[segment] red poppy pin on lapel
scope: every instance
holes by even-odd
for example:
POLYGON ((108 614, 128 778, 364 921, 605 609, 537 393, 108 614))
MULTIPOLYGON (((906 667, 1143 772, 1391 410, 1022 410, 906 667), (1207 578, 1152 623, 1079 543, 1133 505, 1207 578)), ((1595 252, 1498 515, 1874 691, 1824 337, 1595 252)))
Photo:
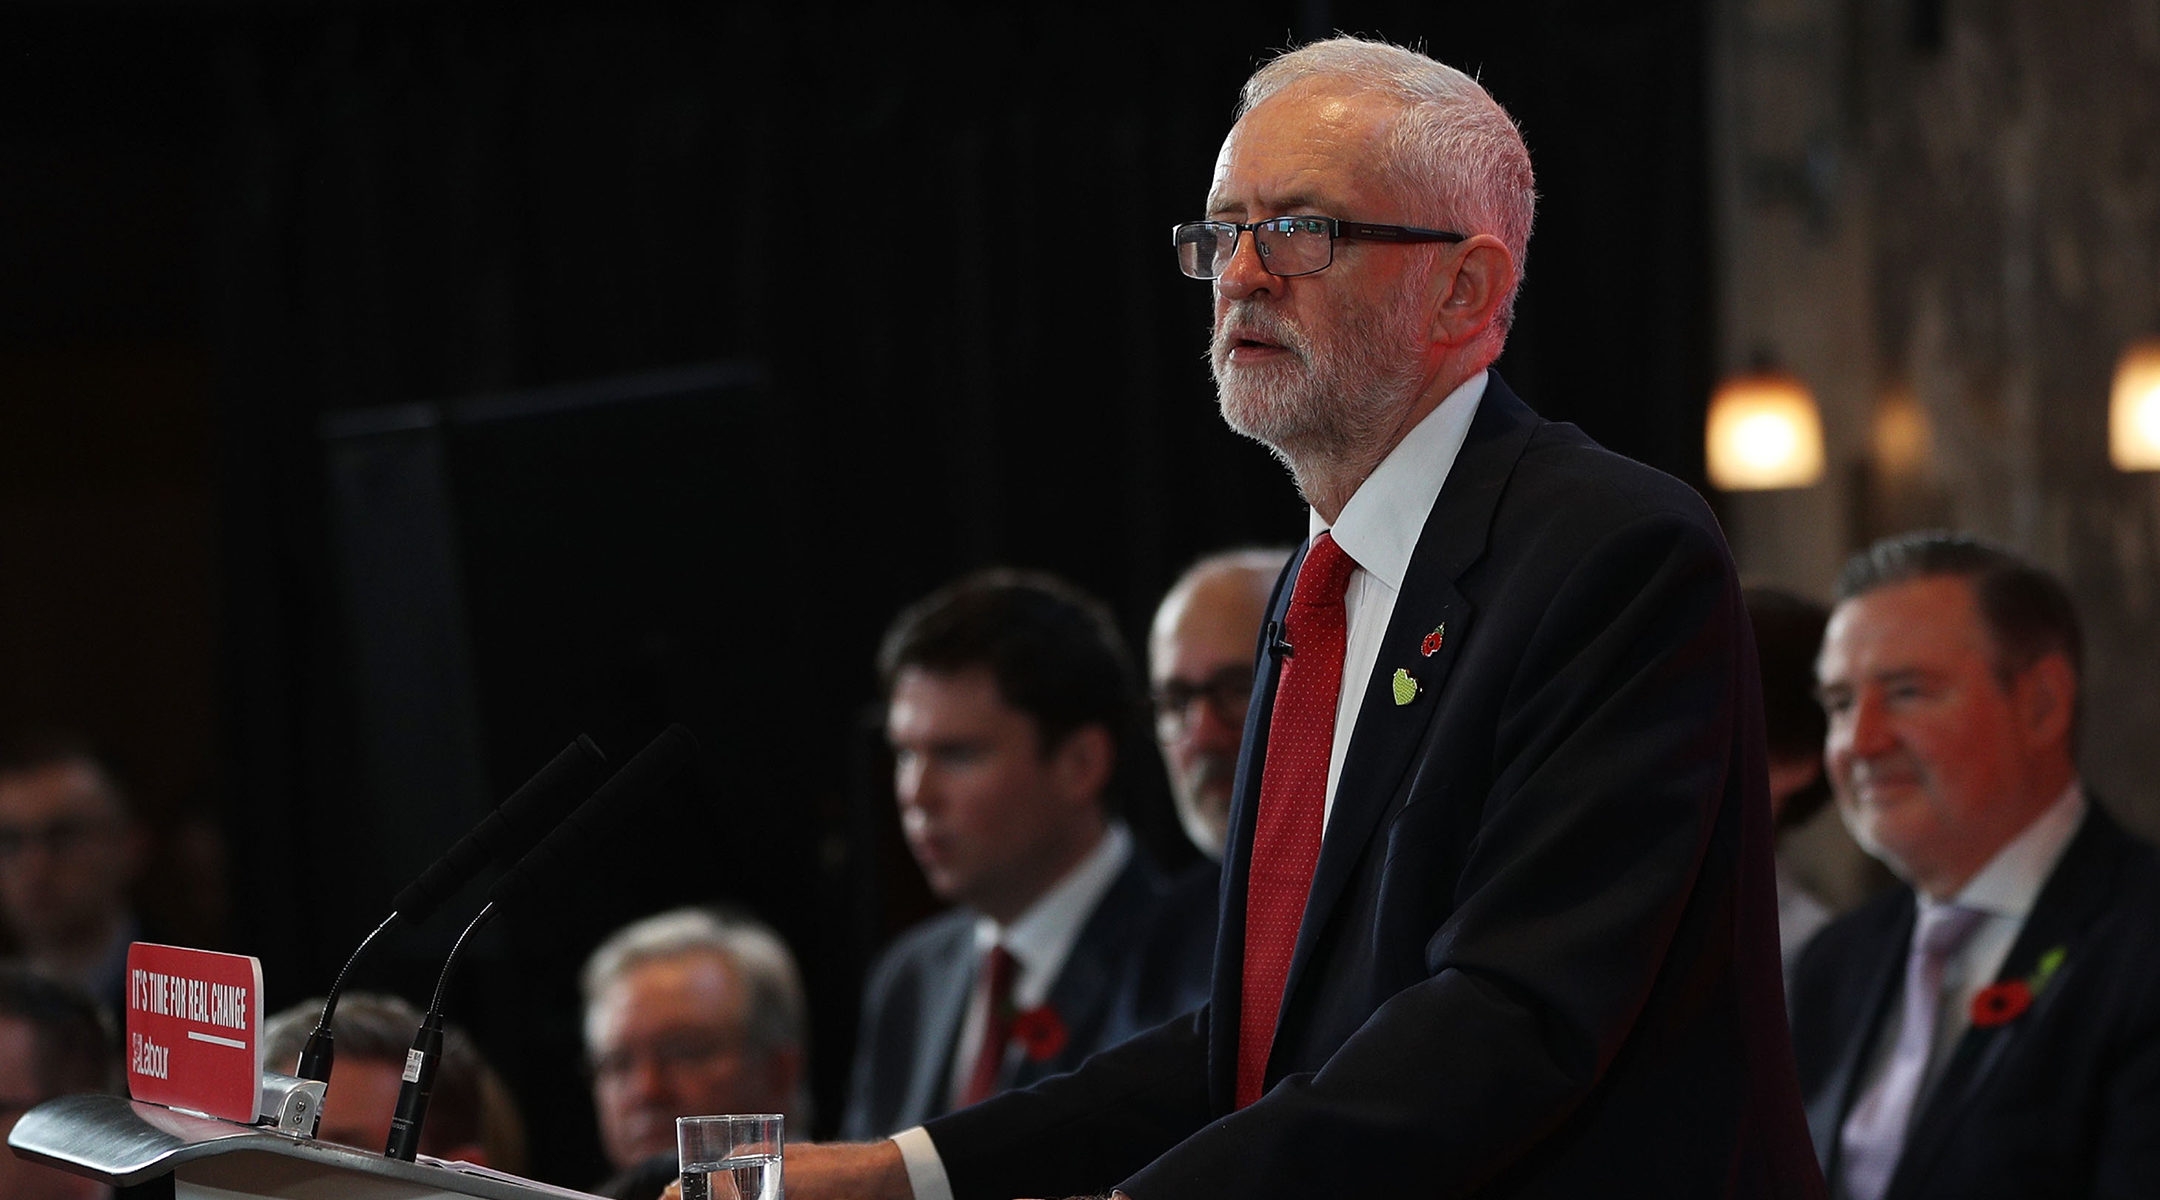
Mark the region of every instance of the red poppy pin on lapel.
POLYGON ((1064 1047, 1068 1039, 1068 1031, 1056 1011, 1048 1003, 1017 1013, 1012 1028, 1012 1036, 1021 1043, 1029 1060, 1038 1063, 1054 1058, 1064 1047))
POLYGON ((1443 645, 1445 630, 1444 621, 1422 639, 1420 646, 1421 655, 1428 658, 1435 654, 1443 645))
POLYGON ((1975 1028, 1988 1029, 2006 1025, 2023 1015, 2060 967, 2066 955, 2066 947, 2056 946, 2041 957, 2033 974, 2025 978, 2000 981, 1984 988, 1974 996, 1969 1013, 1969 1022, 1975 1028))

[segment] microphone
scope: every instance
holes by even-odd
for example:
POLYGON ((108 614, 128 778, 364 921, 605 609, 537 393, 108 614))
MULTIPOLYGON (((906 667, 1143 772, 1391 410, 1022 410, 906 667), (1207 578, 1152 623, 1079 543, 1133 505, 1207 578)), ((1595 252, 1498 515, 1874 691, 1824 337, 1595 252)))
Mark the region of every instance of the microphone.
POLYGON ((683 770, 696 754, 697 742, 682 725, 670 725, 562 821, 493 886, 487 903, 460 934, 444 963, 430 1007, 408 1053, 396 1108, 384 1153, 386 1157, 411 1162, 416 1156, 442 1048, 444 1002, 449 981, 462 950, 499 907, 529 893, 539 881, 550 880, 572 857, 572 844, 589 844, 683 770))
POLYGON ((1273 620, 1266 622, 1263 635, 1268 655, 1278 660, 1294 656, 1293 647, 1284 635, 1286 631, 1283 622, 1273 620))
POLYGON ((411 922, 420 922, 491 860, 510 863, 541 842, 581 798, 591 797, 604 778, 605 756, 588 736, 582 735, 456 844, 393 900, 393 908, 411 922))
POLYGON ((353 967, 380 935, 401 920, 417 924, 491 861, 512 862, 537 843, 580 798, 591 796, 603 777, 606 758, 588 736, 580 735, 446 852, 417 879, 398 894, 388 917, 363 939, 339 973, 326 996, 319 1021, 304 1046, 296 1073, 301 1078, 327 1084, 334 1060, 334 1035, 331 1028, 338 997, 353 967))
POLYGON ((688 766, 697 753, 697 740, 681 724, 672 724, 612 776, 597 792, 563 819, 558 826, 495 884, 490 893, 490 906, 510 903, 544 881, 572 859, 572 846, 595 841, 688 766))

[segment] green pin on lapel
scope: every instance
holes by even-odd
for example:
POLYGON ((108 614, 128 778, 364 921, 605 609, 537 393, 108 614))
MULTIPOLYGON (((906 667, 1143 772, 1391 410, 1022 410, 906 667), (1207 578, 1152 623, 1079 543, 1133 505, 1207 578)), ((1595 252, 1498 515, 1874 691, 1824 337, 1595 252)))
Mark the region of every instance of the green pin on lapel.
POLYGON ((1392 679, 1392 694, 1396 706, 1404 706, 1410 704, 1418 694, 1421 687, 1405 668, 1398 668, 1394 673, 1392 679))

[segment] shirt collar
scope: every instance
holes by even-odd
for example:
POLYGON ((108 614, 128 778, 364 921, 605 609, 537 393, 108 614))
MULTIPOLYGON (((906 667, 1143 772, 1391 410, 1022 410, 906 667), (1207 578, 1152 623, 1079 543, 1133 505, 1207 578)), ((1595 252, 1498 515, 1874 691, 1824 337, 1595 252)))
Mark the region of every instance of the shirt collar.
MULTIPOLYGON (((1400 591, 1417 539, 1460 450, 1490 377, 1483 369, 1453 391, 1400 441, 1350 497, 1332 528, 1334 540, 1359 567, 1394 591, 1400 591)), ((1309 537, 1330 528, 1316 511, 1309 513, 1309 537)))
POLYGON ((2088 807, 2078 781, 2074 779, 2061 795, 2008 844, 1962 888, 1953 901, 1959 905, 2019 919, 2027 917, 2040 891, 2082 823, 2088 807))
POLYGON ((1133 854, 1132 837, 1122 822, 1112 822, 1093 850, 1061 880, 1011 923, 1002 927, 988 916, 979 919, 974 933, 978 952, 986 952, 993 945, 1003 945, 1016 961, 1015 1002, 1023 1009, 1042 1002, 1086 921, 1133 854))

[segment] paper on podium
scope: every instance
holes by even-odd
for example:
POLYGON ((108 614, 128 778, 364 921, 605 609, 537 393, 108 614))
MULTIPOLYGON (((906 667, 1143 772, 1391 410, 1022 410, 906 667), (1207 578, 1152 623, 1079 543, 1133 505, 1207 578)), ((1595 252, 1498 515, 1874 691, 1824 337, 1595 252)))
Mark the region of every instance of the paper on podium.
POLYGON ((455 1172, 462 1175, 509 1183, 537 1195, 557 1197, 567 1200, 594 1200, 593 1194, 534 1181, 463 1160, 442 1160, 424 1154, 416 1156, 416 1162, 432 1167, 455 1172))

